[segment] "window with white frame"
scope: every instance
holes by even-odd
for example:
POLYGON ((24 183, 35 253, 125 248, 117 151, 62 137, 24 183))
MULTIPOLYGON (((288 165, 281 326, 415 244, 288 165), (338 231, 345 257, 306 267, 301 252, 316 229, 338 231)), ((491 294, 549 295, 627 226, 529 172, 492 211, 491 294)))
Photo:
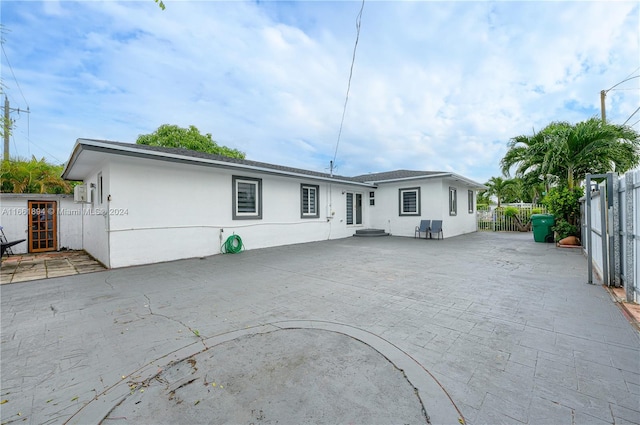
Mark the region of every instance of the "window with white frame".
POLYGON ((474 212, 474 191, 472 190, 468 190, 468 213, 471 214, 474 212))
POLYGON ((420 187, 416 187, 412 188, 399 189, 399 216, 420 216, 420 187))
POLYGON ((262 219, 262 179, 252 178, 246 177, 232 176, 233 192, 233 219, 262 219))
POLYGON ((457 215, 457 189, 453 187, 449 187, 449 216, 453 216, 457 215))
POLYGON ((319 186, 313 185, 301 184, 301 218, 319 218, 318 200, 319 196, 319 186))

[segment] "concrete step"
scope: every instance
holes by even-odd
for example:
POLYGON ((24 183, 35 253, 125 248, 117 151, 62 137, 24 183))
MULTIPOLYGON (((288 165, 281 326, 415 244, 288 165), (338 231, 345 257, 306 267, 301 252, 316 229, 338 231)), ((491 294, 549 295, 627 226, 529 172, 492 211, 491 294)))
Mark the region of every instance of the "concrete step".
POLYGON ((361 230, 356 230, 356 233, 352 236, 363 237, 372 237, 389 236, 390 234, 381 229, 359 229, 361 230))

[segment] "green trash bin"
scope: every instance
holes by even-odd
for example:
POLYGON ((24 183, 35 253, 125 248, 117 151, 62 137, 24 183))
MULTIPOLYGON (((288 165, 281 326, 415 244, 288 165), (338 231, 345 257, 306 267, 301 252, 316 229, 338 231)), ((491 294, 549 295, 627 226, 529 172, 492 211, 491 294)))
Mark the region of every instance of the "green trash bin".
POLYGON ((554 237, 552 228, 555 223, 554 216, 551 214, 532 214, 531 217, 533 233, 534 238, 535 242, 546 242, 550 243, 554 242, 554 237))

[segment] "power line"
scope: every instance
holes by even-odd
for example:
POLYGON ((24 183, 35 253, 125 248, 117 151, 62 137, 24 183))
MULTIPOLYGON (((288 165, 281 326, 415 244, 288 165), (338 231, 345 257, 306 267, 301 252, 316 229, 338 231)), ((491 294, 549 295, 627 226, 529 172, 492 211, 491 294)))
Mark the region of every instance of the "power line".
POLYGON ((361 20, 365 2, 365 0, 362 0, 361 7, 356 19, 356 37, 353 52, 345 99, 343 109, 339 130, 333 159, 330 164, 331 175, 333 175, 333 171, 338 150, 344 122, 346 111, 349 95, 355 60, 357 47, 359 39, 361 24, 361 20))
MULTIPOLYGON (((605 98, 607 93, 612 90, 616 87, 632 79, 640 78, 640 75, 631 76, 640 70, 640 66, 639 68, 635 70, 624 79, 606 90, 601 90, 600 94, 601 106, 601 115, 603 123, 606 122, 606 117, 605 98)), ((620 90, 619 88, 615 90, 620 90)))
POLYGON ((28 110, 29 106, 29 105, 26 99, 14 72, 4 48, 4 43, 1 43, 0 45, 12 75, 15 82, 26 105, 28 110))
POLYGON ((638 107, 627 119, 623 124, 624 126, 640 109, 640 107, 638 107))
POLYGON ((624 80, 628 79, 630 77, 638 71, 640 70, 640 67, 639 67, 636 69, 631 73, 627 76, 626 76, 624 80))

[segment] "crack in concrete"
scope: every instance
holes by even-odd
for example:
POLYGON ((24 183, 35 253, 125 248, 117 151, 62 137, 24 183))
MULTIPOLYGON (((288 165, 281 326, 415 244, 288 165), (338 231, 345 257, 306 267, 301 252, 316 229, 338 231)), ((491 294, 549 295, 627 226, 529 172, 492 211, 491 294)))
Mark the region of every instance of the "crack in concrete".
POLYGON ((197 337, 203 345, 205 349, 210 348, 206 344, 204 338, 200 334, 198 330, 192 328, 187 324, 182 321, 160 313, 155 313, 152 308, 152 303, 150 298, 145 294, 142 295, 147 299, 147 304, 146 306, 148 310, 150 315, 162 317, 168 320, 172 321, 181 325, 190 331, 193 335, 197 337))

